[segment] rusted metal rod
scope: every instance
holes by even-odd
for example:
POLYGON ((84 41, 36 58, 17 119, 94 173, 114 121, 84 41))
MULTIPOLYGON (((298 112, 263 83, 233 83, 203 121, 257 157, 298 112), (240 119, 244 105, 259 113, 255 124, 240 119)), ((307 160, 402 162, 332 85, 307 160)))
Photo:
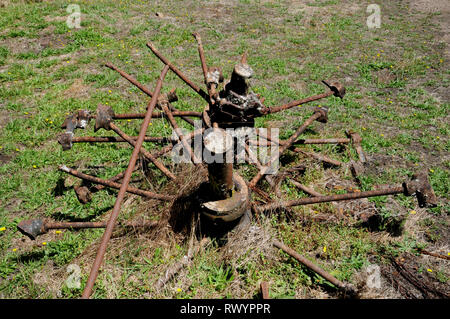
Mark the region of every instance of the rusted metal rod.
MULTIPOLYGON (((107 63, 104 65, 111 69, 116 71, 131 83, 137 87, 144 93, 151 97, 153 96, 153 93, 148 88, 143 85, 130 75, 119 69, 115 66, 110 63, 107 63)), ((174 102, 178 100, 178 98, 175 93, 174 89, 169 92, 168 96, 169 102, 174 102)), ((190 119, 184 115, 180 115, 183 120, 184 120, 188 123, 194 126, 194 122, 190 119)), ((175 111, 179 111, 177 110, 171 106, 171 110, 175 112, 175 111)))
MULTIPOLYGON (((117 114, 112 118, 115 119, 142 119, 145 117, 145 113, 123 113, 121 114, 117 114)), ((174 117, 181 117, 186 116, 197 117, 201 117, 202 113, 201 112, 189 111, 173 111, 172 113, 174 117)), ((152 117, 153 118, 162 118, 166 115, 162 112, 153 112, 152 117)))
MULTIPOLYGON (((112 181, 106 180, 90 175, 79 172, 64 165, 60 165, 59 169, 69 174, 91 182, 100 184, 109 187, 117 189, 121 189, 123 184, 117 183, 112 181)), ((165 200, 170 200, 174 198, 171 196, 159 194, 149 191, 144 190, 129 186, 127 186, 126 191, 127 192, 146 197, 154 199, 165 200)))
POLYGON ((295 200, 277 202, 265 205, 259 206, 257 208, 258 211, 261 212, 273 210, 283 207, 288 207, 304 205, 321 203, 334 201, 351 200, 370 197, 389 195, 400 194, 404 192, 403 185, 398 187, 393 187, 385 189, 362 192, 349 193, 333 195, 312 197, 310 198, 303 198, 295 200))
MULTIPOLYGON (((34 240, 40 235, 47 233, 50 229, 75 229, 98 228, 105 228, 107 224, 106 222, 57 222, 46 220, 36 219, 31 220, 25 220, 20 222, 17 226, 18 230, 23 234, 34 240)), ((147 228, 156 226, 159 223, 156 221, 148 221, 150 222, 128 223, 121 224, 121 226, 130 227, 142 227, 147 228)))
POLYGON ((274 239, 273 244, 274 246, 282 250, 289 255, 294 258, 302 264, 312 270, 337 287, 351 294, 355 294, 355 288, 351 284, 347 284, 342 282, 321 268, 310 261, 306 258, 302 256, 292 249, 288 247, 282 243, 274 239))
POLYGON ((202 97, 206 102, 210 103, 210 100, 209 95, 200 88, 195 84, 185 75, 169 61, 157 50, 151 42, 149 42, 148 44, 147 42, 147 47, 166 65, 168 65, 171 70, 182 80, 190 87, 202 97))
POLYGON ((350 143, 350 139, 348 138, 332 138, 328 139, 301 139, 297 140, 294 144, 345 144, 350 143))
POLYGON ((330 90, 329 91, 316 95, 302 99, 293 101, 284 105, 276 107, 267 107, 261 110, 261 112, 263 115, 275 113, 285 110, 289 109, 296 106, 328 97, 334 94, 334 92, 330 90))
POLYGON ((129 183, 131 179, 131 175, 138 157, 140 149, 143 143, 151 118, 152 113, 156 105, 162 87, 162 83, 169 69, 168 65, 165 65, 157 82, 154 94, 147 109, 147 114, 143 121, 137 142, 133 151, 123 182, 120 187, 119 193, 116 200, 113 210, 109 219, 99 247, 97 253, 95 260, 90 273, 84 290, 81 298, 88 298, 91 294, 100 267, 106 251, 107 245, 110 239, 119 214, 122 202, 129 183))
POLYGON ((319 154, 312 152, 307 152, 299 148, 295 147, 291 147, 289 148, 295 152, 303 154, 307 156, 312 157, 320 161, 336 166, 342 166, 342 162, 330 158, 324 155, 319 154))
MULTIPOLYGON (((175 175, 161 162, 149 152, 145 150, 145 149, 141 147, 140 151, 144 156, 146 158, 149 160, 159 169, 169 178, 174 181, 178 180, 177 179, 175 175)), ((136 145, 136 141, 132 139, 118 127, 112 122, 110 122, 109 127, 115 132, 122 138, 128 142, 131 146, 135 147, 136 145)))
MULTIPOLYGON (((207 74, 207 67, 206 60, 204 55, 204 51, 201 38, 199 34, 197 32, 193 32, 192 34, 196 40, 198 44, 198 50, 201 63, 201 65, 204 77, 205 85, 207 85, 208 87, 207 74)), ((210 94, 209 94, 210 96, 212 95, 210 94)))
POLYGON ((419 249, 418 251, 423 254, 439 258, 443 259, 450 260, 450 255, 443 255, 431 252, 428 251, 423 249, 419 249))
MULTIPOLYGON (((121 142, 126 142, 126 140, 122 138, 115 136, 104 136, 100 137, 90 136, 84 136, 82 137, 75 137, 72 139, 72 143, 76 143, 95 142, 99 143, 114 142, 112 143, 121 142)), ((153 137, 147 136, 144 138, 144 142, 166 143, 174 141, 173 140, 173 139, 166 137, 153 137)), ((133 140, 137 140, 138 136, 131 136, 129 137, 133 140)))
POLYGON ((168 119, 172 126, 178 138, 182 144, 185 150, 188 152, 191 159, 194 164, 197 165, 201 163, 201 160, 197 159, 190 145, 189 145, 180 128, 176 122, 174 116, 173 118, 172 113, 168 106, 169 102, 166 100, 162 100, 160 104, 161 107, 166 114, 168 119))
POLYGON ((289 181, 298 188, 304 192, 312 196, 323 196, 323 195, 308 187, 300 183, 293 179, 290 179, 289 181))
POLYGON ((270 168, 274 162, 278 160, 281 155, 290 147, 310 124, 316 120, 322 120, 326 121, 326 115, 327 109, 323 108, 316 108, 315 113, 305 121, 305 123, 297 129, 295 133, 279 148, 279 152, 274 156, 272 156, 268 163, 264 167, 263 169, 259 171, 257 175, 252 179, 250 183, 250 187, 256 186, 258 182, 266 173, 270 168))

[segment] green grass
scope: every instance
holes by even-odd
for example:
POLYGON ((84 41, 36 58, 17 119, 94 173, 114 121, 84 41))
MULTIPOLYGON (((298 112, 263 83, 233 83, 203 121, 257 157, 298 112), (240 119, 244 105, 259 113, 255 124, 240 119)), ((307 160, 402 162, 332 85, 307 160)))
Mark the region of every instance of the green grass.
MULTIPOLYGON (((280 126, 280 138, 287 138, 311 114, 313 106, 330 106, 328 125, 315 124, 304 135, 312 138, 345 136, 345 129, 352 128, 363 137, 362 147, 368 155, 387 155, 394 159, 380 175, 370 172, 361 178, 361 190, 371 190, 375 185, 400 183, 418 168, 428 169, 432 185, 439 199, 439 207, 427 211, 427 217, 446 218, 449 212, 450 162, 442 160, 450 150, 448 117, 450 105, 445 98, 438 98, 449 86, 449 73, 443 45, 434 45, 438 40, 436 27, 429 22, 430 15, 407 13, 404 7, 386 3, 382 11, 388 22, 381 29, 370 30, 365 27, 365 4, 334 1, 308 1, 304 10, 289 1, 235 1, 227 8, 214 1, 193 0, 183 4, 173 1, 154 2, 132 0, 112 1, 71 1, 81 6, 82 18, 81 29, 69 29, 66 24, 66 1, 49 2, 15 1, 0 10, 0 154, 8 159, 0 167, 0 227, 6 227, 0 234, 0 296, 8 298, 79 298, 83 289, 69 289, 64 284, 66 267, 73 262, 82 266, 81 282, 83 288, 92 262, 85 254, 95 248, 102 234, 101 230, 50 232, 33 243, 17 232, 16 227, 22 219, 43 217, 59 220, 99 221, 114 204, 116 191, 100 191, 93 194, 92 203, 80 205, 71 187, 64 187, 65 174, 56 170, 59 164, 76 167, 105 179, 126 169, 131 148, 123 144, 76 144, 71 151, 63 152, 56 140, 61 124, 68 113, 81 109, 95 110, 99 102, 111 105, 117 113, 144 111, 149 99, 113 71, 103 67, 105 62, 111 62, 150 87, 154 86, 163 66, 144 44, 150 41, 197 84, 203 83, 197 48, 191 32, 198 31, 202 37, 208 64, 221 66, 226 79, 242 53, 247 51, 249 64, 254 68, 253 90, 264 97, 266 105, 273 106, 323 92, 322 79, 337 79, 346 86, 347 94, 343 100, 334 97, 255 120, 258 126, 280 126), (56 279, 58 294, 51 290, 49 282, 39 283, 34 278, 41 271, 60 274, 56 279), (217 6, 224 10, 212 21, 208 13, 217 6), (357 8, 350 14, 347 9, 351 4, 357 8), (54 265, 48 270, 42 270, 50 262, 54 265)), ((216 244, 211 245, 195 259, 192 266, 172 281, 164 291, 156 292, 152 287, 166 267, 186 254, 187 245, 180 241, 154 244, 146 248, 147 240, 132 236, 121 238, 129 244, 107 256, 104 266, 116 271, 102 271, 97 281, 93 298, 139 298, 143 296, 169 298, 213 298, 256 297, 260 280, 270 281, 271 298, 305 297, 307 289, 327 290, 331 285, 282 252, 275 261, 263 255, 237 270, 220 260, 220 252, 216 244)), ((281 214, 272 217, 271 226, 287 244, 342 280, 353 282, 356 274, 368 264, 368 253, 378 252, 381 256, 413 251, 417 246, 439 242, 442 238, 433 228, 449 226, 433 223, 420 224, 430 239, 422 243, 410 230, 386 243, 376 243, 368 230, 341 223, 336 224, 304 223, 281 214)), ((164 93, 175 87, 180 100, 173 105, 182 110, 204 110, 204 101, 170 72, 163 86, 164 93)), ((330 172, 317 163, 309 162, 312 168, 300 179, 321 193, 339 192, 314 183, 328 177, 330 172)), ((356 151, 329 145, 304 147, 344 162, 357 158, 356 151)), ((332 205, 325 204, 295 208, 297 215, 310 216, 316 212, 334 214, 332 205)), ((172 134, 168 121, 155 120, 147 133, 155 136, 172 134)), ((140 187, 158 189, 168 182, 158 171, 150 182, 143 181, 140 187)), ((387 220, 398 212, 387 209, 387 197, 372 199, 387 220)), ((281 188, 288 200, 306 196, 286 181, 281 188)), ((127 134, 138 135, 140 121, 124 121, 119 124, 127 134)), ((121 220, 133 216, 144 201, 139 199, 121 213, 121 220)), ((416 209, 414 199, 395 196, 395 200, 406 210, 416 209)), ((243 178, 249 179, 257 172, 254 167, 239 165, 243 178)), ((93 134, 92 122, 86 131, 77 130, 77 135, 112 135, 101 131, 93 134)), ((442 282, 448 281, 448 271, 436 272, 436 278, 442 282)), ((349 180, 350 173, 342 169, 336 171, 343 180, 349 180)), ((384 224, 376 233, 388 231, 389 224, 384 224)), ((186 123, 179 121, 180 126, 191 129, 186 123)))

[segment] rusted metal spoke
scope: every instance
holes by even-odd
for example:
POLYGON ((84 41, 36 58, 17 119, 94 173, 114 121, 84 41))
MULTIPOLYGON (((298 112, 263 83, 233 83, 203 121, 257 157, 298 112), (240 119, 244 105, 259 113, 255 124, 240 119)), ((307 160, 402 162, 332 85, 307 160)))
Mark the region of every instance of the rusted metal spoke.
POLYGON ((356 292, 354 287, 350 284, 347 284, 342 282, 321 268, 310 261, 306 258, 302 256, 292 249, 288 247, 282 243, 274 239, 273 244, 274 246, 282 250, 289 255, 294 258, 302 264, 321 276, 328 281, 340 289, 341 289, 350 294, 354 294, 356 292))
MULTIPOLYGON (((177 180, 176 176, 167 168, 166 168, 162 162, 161 162, 150 153, 143 148, 141 147, 140 151, 144 156, 146 158, 149 160, 168 177, 172 180, 175 181, 177 180)), ((111 122, 109 127, 121 137, 128 142, 131 146, 135 147, 136 145, 136 141, 134 140, 129 136, 121 130, 113 123, 111 122)))
POLYGON ((168 65, 165 65, 157 82, 154 94, 147 109, 147 112, 141 127, 140 133, 131 157, 129 163, 123 182, 120 187, 119 193, 116 200, 113 210, 109 219, 99 247, 97 253, 95 260, 90 273, 84 290, 81 298, 89 298, 92 292, 93 287, 106 251, 107 245, 111 237, 121 206, 126 190, 131 179, 131 175, 133 170, 146 134, 151 118, 152 113, 156 105, 162 87, 162 83, 169 69, 168 65))
POLYGON ((352 200, 362 198, 372 197, 379 196, 400 194, 404 192, 404 188, 401 186, 397 187, 393 187, 385 189, 362 192, 349 193, 333 195, 312 197, 310 198, 302 198, 297 200, 283 201, 256 207, 261 212, 273 210, 285 207, 290 207, 304 205, 313 204, 336 201, 348 200, 352 200))
POLYGON ((155 48, 153 44, 149 42, 147 45, 152 52, 166 65, 182 80, 190 87, 202 97, 206 102, 210 103, 210 100, 209 95, 200 88, 195 84, 185 75, 169 61, 155 48))
POLYGON ((322 118, 326 118, 326 109, 317 108, 315 112, 311 117, 307 119, 303 125, 299 127, 293 135, 279 148, 279 152, 270 158, 270 159, 264 168, 258 172, 258 174, 252 179, 250 183, 251 187, 256 185, 258 182, 266 173, 271 167, 275 161, 277 161, 282 154, 290 147, 310 124, 316 120, 320 120, 322 118))
MULTIPOLYGON (((91 175, 85 174, 74 169, 72 169, 64 165, 63 165, 58 168, 62 171, 79 178, 95 183, 103 185, 109 187, 117 189, 121 189, 124 184, 122 184, 108 180, 102 179, 91 175)), ((172 196, 159 194, 153 192, 140 189, 134 187, 128 186, 124 191, 149 198, 161 200, 172 200, 173 198, 172 196)))
POLYGON ((261 113, 265 115, 268 114, 276 113, 281 111, 286 110, 299 105, 304 104, 324 98, 328 97, 334 94, 334 92, 330 90, 326 92, 306 98, 298 100, 296 100, 278 107, 267 107, 261 110, 261 113))

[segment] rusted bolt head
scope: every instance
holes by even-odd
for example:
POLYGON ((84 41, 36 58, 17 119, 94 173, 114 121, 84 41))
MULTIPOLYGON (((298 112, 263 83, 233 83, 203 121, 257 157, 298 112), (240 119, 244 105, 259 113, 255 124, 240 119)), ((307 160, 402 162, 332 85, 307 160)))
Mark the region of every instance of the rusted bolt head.
POLYGON ((427 173, 425 171, 414 174, 411 180, 403 183, 402 185, 404 189, 404 194, 408 196, 416 195, 419 205, 419 207, 437 207, 437 199, 435 194, 429 181, 427 173))
POLYGON ((362 141, 362 139, 360 135, 352 130, 347 130, 346 133, 347 137, 350 138, 353 144, 360 144, 362 141))
POLYGON ((75 186, 74 189, 78 199, 81 202, 79 203, 85 204, 91 201, 91 193, 87 187, 85 186, 75 186))
POLYGON ((65 151, 71 149, 73 145, 72 142, 72 141, 74 134, 71 132, 66 132, 64 133, 59 135, 58 139, 58 143, 62 146, 64 152, 65 151))
POLYGON ((104 128, 106 130, 110 130, 110 123, 113 119, 114 115, 114 112, 110 106, 99 104, 97 108, 96 115, 96 119, 94 131, 98 131, 100 128, 104 128))
POLYGON ((240 63, 239 63, 235 65, 233 73, 238 76, 244 79, 248 79, 252 77, 254 73, 253 69, 248 65, 247 60, 247 56, 245 52, 242 56, 240 63))
POLYGON ((327 123, 328 119, 328 107, 316 107, 314 110, 315 113, 319 112, 321 116, 316 120, 322 123, 327 123))
POLYGON ((40 219, 34 219, 30 220, 25 220, 20 222, 17 226, 18 230, 23 234, 29 237, 30 239, 35 240, 37 236, 38 236, 47 232, 44 221, 40 219))
POLYGON ((345 95, 346 91, 345 87, 340 83, 338 82, 333 82, 331 83, 327 81, 322 81, 333 93, 334 95, 342 99, 345 95))
POLYGON ((80 128, 84 129, 86 128, 88 123, 89 123, 90 117, 90 111, 86 110, 78 110, 77 115, 77 128, 80 128))
POLYGON ((176 89, 174 88, 168 93, 167 94, 167 99, 170 103, 178 101, 178 97, 176 93, 176 89))

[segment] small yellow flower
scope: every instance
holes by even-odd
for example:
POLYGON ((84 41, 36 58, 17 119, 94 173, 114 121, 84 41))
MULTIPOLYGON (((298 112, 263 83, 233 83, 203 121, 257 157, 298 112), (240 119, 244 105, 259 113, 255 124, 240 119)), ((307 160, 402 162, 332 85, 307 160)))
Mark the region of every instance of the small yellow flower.
POLYGON ((450 252, 448 252, 448 256, 450 256, 450 252))
POLYGON ((416 214, 416 211, 415 210, 411 210, 410 213, 411 214, 416 214))
POLYGON ((438 136, 436 136, 436 139, 440 139, 440 137, 438 136))
POLYGON ((37 166, 35 165, 33 165, 33 168, 37 168, 37 166))
POLYGON ((25 115, 28 115, 30 113, 28 112, 24 112, 25 115))
POLYGON ((429 169, 430 172, 433 173, 434 173, 434 170, 433 169, 429 169))
POLYGON ((177 288, 176 290, 178 293, 183 291, 182 290, 181 288, 177 288))
POLYGON ((364 131, 368 129, 364 127, 362 127, 362 131, 363 129, 364 131))
POLYGON ((317 214, 318 212, 319 211, 313 210, 313 213, 317 214))
POLYGON ((66 63, 70 63, 70 61, 66 61, 66 63))
POLYGON ((17 248, 13 248, 12 250, 13 252, 17 251, 17 248))
POLYGON ((380 57, 380 53, 379 54, 378 52, 377 57, 380 57))
POLYGON ((438 60, 440 61, 441 64, 443 61, 443 59, 438 60))
POLYGON ((47 118, 44 120, 48 122, 50 120, 47 118))
POLYGON ((432 272, 432 270, 428 268, 427 270, 428 272, 432 272))
POLYGON ((47 245, 47 242, 42 242, 42 245, 45 245, 43 246, 47 245))
POLYGON ((327 249, 325 245, 323 248, 323 252, 326 253, 327 249))
POLYGON ((17 147, 16 150, 18 153, 20 151, 17 147))
POLYGON ((6 227, 2 227, 1 226, 0 231, 5 231, 6 229, 6 227))
POLYGON ((108 93, 112 93, 112 91, 110 90, 108 90, 108 93))
POLYGON ((58 230, 54 232, 56 233, 54 234, 61 234, 63 232, 59 230, 58 230))
POLYGON ((384 134, 380 134, 381 137, 384 137, 384 134))
POLYGON ((118 58, 119 57, 122 55, 118 54, 118 58))
POLYGON ((149 125, 150 126, 153 124, 150 122, 149 125))
POLYGON ((129 120, 128 118, 127 122, 131 122, 130 118, 129 120))
POLYGON ((54 121, 49 121, 49 124, 52 124, 53 122, 54 121))

